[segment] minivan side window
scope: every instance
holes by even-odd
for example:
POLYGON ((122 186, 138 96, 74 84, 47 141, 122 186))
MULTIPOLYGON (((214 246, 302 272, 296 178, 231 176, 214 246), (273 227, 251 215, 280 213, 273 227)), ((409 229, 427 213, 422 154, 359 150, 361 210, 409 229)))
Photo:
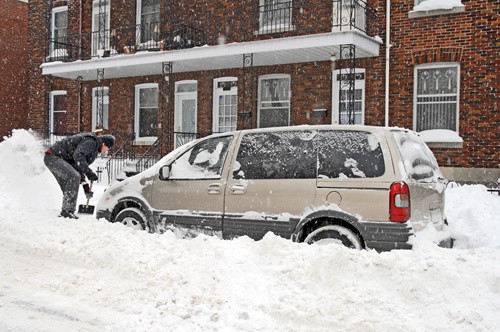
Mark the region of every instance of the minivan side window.
POLYGON ((218 137, 205 140, 197 144, 187 151, 172 163, 171 165, 170 180, 181 179, 209 179, 220 178, 222 170, 227 154, 230 143, 233 137, 231 136, 225 136, 223 137, 218 137))
POLYGON ((313 149, 312 141, 316 135, 318 131, 284 131, 282 132, 275 132, 247 134, 243 136, 240 145, 237 156, 236 163, 233 170, 233 178, 238 179, 293 179, 316 178, 316 154, 313 149))
POLYGON ((345 130, 328 130, 324 131, 320 131, 314 142, 318 155, 318 178, 373 178, 382 176, 385 172, 385 164, 383 155, 379 140, 374 134, 365 131, 345 130))
POLYGON ((394 136, 398 145, 405 169, 409 175, 410 178, 418 182, 431 182, 435 181, 442 176, 437 162, 432 152, 428 147, 416 134, 409 132, 394 132, 394 136))

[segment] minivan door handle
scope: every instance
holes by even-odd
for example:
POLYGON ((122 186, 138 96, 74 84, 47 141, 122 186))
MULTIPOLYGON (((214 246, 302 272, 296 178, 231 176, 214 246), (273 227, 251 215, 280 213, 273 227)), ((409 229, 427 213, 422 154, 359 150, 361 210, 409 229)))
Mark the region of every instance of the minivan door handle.
POLYGON ((219 183, 211 183, 213 184, 209 184, 207 190, 208 194, 212 195, 221 194, 222 190, 222 185, 219 183))
POLYGON ((236 185, 231 186, 230 191, 231 189, 231 194, 236 195, 242 195, 246 193, 246 185, 238 184, 234 184, 236 185))

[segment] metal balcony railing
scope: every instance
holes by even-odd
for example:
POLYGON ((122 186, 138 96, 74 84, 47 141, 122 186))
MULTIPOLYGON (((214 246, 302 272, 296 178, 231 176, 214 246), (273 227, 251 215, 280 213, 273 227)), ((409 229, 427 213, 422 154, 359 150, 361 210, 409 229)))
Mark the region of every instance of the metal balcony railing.
POLYGON ((127 54, 134 53, 138 51, 152 51, 167 50, 189 48, 197 46, 202 46, 206 44, 206 34, 204 31, 185 24, 176 24, 171 30, 161 29, 161 22, 150 22, 141 25, 127 26, 81 34, 68 34, 65 38, 51 39, 48 46, 48 54, 46 58, 46 62, 63 61, 88 60, 95 57, 107 57, 119 54, 127 54), (81 35, 81 44, 79 41, 81 35))
POLYGON ((378 12, 362 0, 320 0, 312 2, 307 0, 294 0, 289 2, 266 1, 264 5, 259 5, 259 2, 245 2, 228 12, 211 11, 193 15, 184 8, 178 7, 172 8, 179 18, 190 17, 186 20, 175 22, 149 22, 138 25, 126 26, 116 26, 109 29, 87 33, 69 34, 56 40, 49 40, 47 55, 45 61, 65 61, 86 60, 99 56, 104 57, 141 51, 152 51, 180 49, 206 45, 217 45, 223 35, 226 42, 242 42, 274 38, 351 30, 360 31, 372 36, 379 34, 373 24, 378 12))

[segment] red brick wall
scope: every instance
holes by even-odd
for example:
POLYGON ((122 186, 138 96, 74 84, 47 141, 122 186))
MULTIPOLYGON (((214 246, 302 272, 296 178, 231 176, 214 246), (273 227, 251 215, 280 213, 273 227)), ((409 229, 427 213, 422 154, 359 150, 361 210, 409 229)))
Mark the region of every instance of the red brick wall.
MULTIPOLYGON (((435 61, 452 61, 461 64, 459 133, 464 139, 463 149, 434 149, 441 166, 477 167, 499 167, 499 143, 498 80, 499 64, 497 44, 499 1, 462 1, 466 7, 463 13, 410 19, 407 14, 413 9, 414 1, 392 0, 391 17, 391 40, 390 125, 413 128, 413 105, 414 71, 415 65, 435 61)), ((210 131, 212 126, 212 92, 214 78, 226 76, 238 76, 239 110, 251 110, 252 117, 247 120, 239 119, 239 127, 255 127, 257 123, 257 104, 258 76, 276 73, 290 74, 291 78, 291 124, 320 123, 331 123, 331 111, 324 120, 311 117, 311 110, 315 108, 332 109, 331 73, 329 61, 247 69, 178 73, 172 75, 170 100, 173 100, 173 88, 176 81, 191 79, 198 81, 198 131, 203 132, 210 131)), ((194 23, 197 27, 209 32, 211 45, 219 35, 225 35, 228 42, 232 42, 258 38, 253 34, 254 28, 249 18, 253 1, 240 2, 196 0, 196 1, 174 2, 176 20, 194 23)), ((30 123, 34 128, 46 131, 48 115, 47 95, 49 91, 59 89, 68 90, 68 108, 72 125, 78 126, 78 84, 61 79, 42 77, 39 66, 43 60, 43 50, 49 29, 46 16, 47 6, 42 0, 32 0, 30 4, 30 24, 33 32, 43 37, 44 43, 37 43, 31 51, 33 57, 30 123)), ((134 120, 134 89, 136 84, 152 82, 158 83, 161 91, 167 91, 163 76, 103 80, 102 86, 110 86, 109 130, 116 132, 132 131, 134 120)), ((366 69, 365 112, 365 123, 369 125, 384 125, 385 89, 385 45, 381 45, 379 58, 357 59, 355 66, 366 69)), ((135 23, 135 2, 123 1, 119 3, 112 2, 111 17, 111 29, 135 23)), ((82 130, 89 130, 91 125, 92 88, 98 84, 94 81, 82 83, 83 107, 81 111, 82 130)), ((369 1, 378 11, 376 31, 385 43, 385 0, 369 1)), ((84 32, 91 32, 91 1, 85 1, 82 15, 84 32)), ((173 104, 164 104, 161 117, 162 128, 173 123, 173 104)), ((79 2, 69 2, 70 15, 80 15, 79 2)), ((161 10, 166 20, 170 14, 169 1, 163 0, 161 10)), ((78 31, 79 18, 70 19, 69 31, 78 31)), ((311 20, 311 29, 318 20, 330 20, 329 15, 311 20)))
POLYGON ((0 103, 2 118, 0 121, 0 141, 7 135, 11 134, 12 129, 23 128, 28 128, 27 118, 28 112, 28 49, 28 4, 17 0, 0 0, 0 39, 2 42, 2 47, 0 47, 0 103))
MULTIPOLYGON (((460 64, 459 135, 464 138, 463 149, 433 149, 441 166, 476 167, 488 167, 497 168, 500 161, 500 117, 498 108, 499 68, 500 63, 498 44, 500 2, 483 0, 475 1, 462 0, 466 10, 460 13, 409 19, 408 14, 413 8, 415 2, 403 0, 391 0, 391 47, 390 112, 390 125, 413 128, 413 107, 414 69, 415 65, 434 62, 455 62, 460 64)), ((383 107, 384 88, 376 81, 369 82, 374 92, 374 101, 367 96, 367 100, 383 107)), ((379 1, 379 24, 385 23, 385 1, 379 1)), ((379 64, 385 52, 383 44, 380 59, 374 59, 382 78, 384 67, 379 64)), ((385 33, 380 35, 385 42, 385 33)))

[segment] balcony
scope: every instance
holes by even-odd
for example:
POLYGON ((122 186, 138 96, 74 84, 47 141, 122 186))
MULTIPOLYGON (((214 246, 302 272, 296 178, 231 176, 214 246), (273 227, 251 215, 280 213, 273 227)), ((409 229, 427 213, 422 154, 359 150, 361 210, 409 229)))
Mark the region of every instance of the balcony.
MULTIPOLYGON (((295 0, 289 2, 258 6, 249 3, 249 8, 241 8, 230 13, 205 13, 190 19, 189 23, 151 22, 146 24, 114 28, 86 34, 69 34, 63 39, 49 41, 47 56, 42 66, 43 74, 73 79, 79 76, 84 80, 96 80, 96 69, 105 69, 105 78, 112 78, 162 74, 165 63, 171 63, 172 72, 182 72, 242 68, 244 56, 252 54, 252 66, 264 66, 317 61, 329 61, 333 54, 340 53, 340 45, 355 45, 357 58, 378 56, 381 41, 375 37, 374 22, 377 12, 362 0, 324 0, 311 3, 305 0, 295 0)), ((180 13, 175 17, 186 17, 189 13, 180 13)))

